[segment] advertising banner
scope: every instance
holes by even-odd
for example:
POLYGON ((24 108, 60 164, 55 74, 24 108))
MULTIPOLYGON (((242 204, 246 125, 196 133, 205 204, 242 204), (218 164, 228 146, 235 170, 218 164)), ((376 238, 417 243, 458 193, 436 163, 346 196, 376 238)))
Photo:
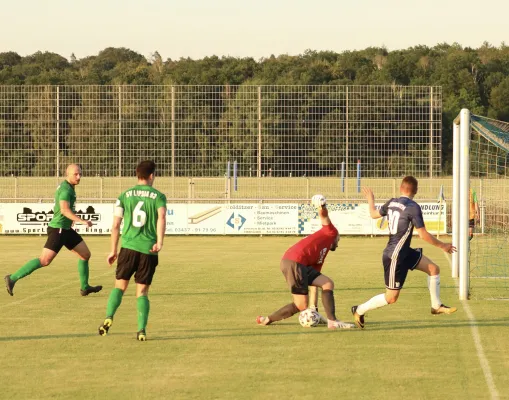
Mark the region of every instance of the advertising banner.
MULTIPOLYGON (((316 209, 308 204, 262 204, 167 204, 166 235, 173 235, 309 235, 322 227, 316 209)), ((0 205, 0 234, 46 234, 47 227, 53 216, 53 203, 5 203, 0 205)), ((368 207, 365 203, 340 203, 328 205, 329 215, 332 222, 341 234, 352 235, 389 235, 387 218, 376 220, 370 218, 368 207)), ((89 228, 75 223, 74 228, 81 235, 110 234, 113 220, 113 204, 78 203, 75 208, 80 218, 92 221, 93 226, 89 228)), ((430 233, 436 233, 439 228, 441 233, 446 233, 446 204, 422 203, 421 206, 426 227, 430 233)), ((383 204, 376 204, 377 208, 383 204)))
MULTIPOLYGON (((389 235, 388 221, 386 217, 374 220, 370 217, 368 205, 365 203, 358 204, 354 203, 345 203, 343 204, 328 204, 329 216, 332 222, 336 227, 340 234, 353 235, 389 235)), ((430 203, 420 203, 426 228, 431 234, 436 234, 439 228, 441 234, 446 234, 446 204, 430 203)), ((321 223, 315 208, 307 204, 301 204, 299 215, 299 234, 310 234, 321 228, 321 223)), ((384 204, 378 202, 375 207, 378 209, 384 204)))
MULTIPOLYGON (((166 235, 190 235, 194 234, 203 235, 246 235, 253 234, 274 235, 298 234, 298 204, 167 204, 166 235)), ((5 203, 0 205, 0 234, 46 234, 47 227, 53 216, 53 203, 5 203)), ((113 204, 82 204, 78 203, 75 208, 78 215, 83 219, 92 221, 94 225, 90 228, 77 224, 72 227, 81 235, 94 234, 110 234, 113 220, 113 204)))
MULTIPOLYGON (((423 218, 427 231, 432 234, 447 234, 446 217, 447 216, 446 209, 446 203, 438 204, 440 203, 420 203, 421 208, 422 210, 423 218)), ((385 217, 373 221, 373 235, 388 235, 389 233, 388 219, 385 217)), ((378 209, 384 204, 378 203, 374 206, 378 209)), ((414 234, 416 233, 414 229, 414 234)))
MULTIPOLYGON (((53 203, 5 203, 0 205, 0 234, 46 234, 47 227, 53 216, 53 203)), ((81 218, 92 222, 93 226, 89 228, 84 225, 79 224, 75 224, 73 228, 80 234, 109 234, 111 231, 111 227, 113 219, 113 204, 100 204, 78 203, 75 206, 76 214, 81 218)))

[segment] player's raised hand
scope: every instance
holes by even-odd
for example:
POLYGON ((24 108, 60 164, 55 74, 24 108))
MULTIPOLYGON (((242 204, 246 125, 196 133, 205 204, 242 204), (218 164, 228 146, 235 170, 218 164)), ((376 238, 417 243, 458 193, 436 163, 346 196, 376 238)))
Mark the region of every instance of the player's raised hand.
POLYGON ((319 194, 315 194, 311 199, 311 204, 318 209, 320 209, 324 206, 326 206, 326 199, 323 195, 319 194))
POLYGON ((452 254, 456 252, 457 250, 455 246, 454 246, 450 243, 443 243, 443 246, 441 246, 442 250, 447 253, 450 254, 452 254))
POLYGON ((107 262, 110 266, 116 261, 117 257, 117 253, 115 252, 111 252, 107 257, 107 262))
POLYGON ((365 197, 368 201, 373 200, 374 202, 374 195, 373 190, 367 187, 362 187, 362 192, 365 197))

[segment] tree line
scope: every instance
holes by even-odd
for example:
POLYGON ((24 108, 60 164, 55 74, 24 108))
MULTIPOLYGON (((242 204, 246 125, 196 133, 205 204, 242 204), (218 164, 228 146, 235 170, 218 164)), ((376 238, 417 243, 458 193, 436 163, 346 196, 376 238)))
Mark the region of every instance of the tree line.
MULTIPOLYGON (((372 47, 363 50, 340 52, 308 50, 298 56, 280 55, 259 59, 210 56, 197 60, 187 58, 164 60, 156 50, 149 59, 127 48, 106 48, 97 55, 79 59, 72 55, 68 59, 55 53, 40 52, 23 57, 14 52, 0 53, 0 85, 223 85, 223 90, 240 85, 398 85, 442 86, 442 121, 443 128, 442 149, 442 171, 450 174, 452 155, 452 121, 462 107, 467 107, 474 113, 509 122, 509 47, 504 44, 497 47, 486 43, 476 49, 443 43, 433 47, 417 46, 402 50, 390 51, 386 48, 372 47)), ((192 168, 210 164, 207 149, 215 144, 207 134, 212 129, 225 129, 228 114, 250 134, 256 131, 256 126, 248 126, 256 120, 256 104, 248 100, 245 107, 228 106, 227 102, 208 112, 205 124, 213 124, 208 128, 198 121, 201 111, 189 119, 185 129, 192 130, 195 122, 194 143, 180 144, 190 152, 197 144, 201 150, 192 168)), ((0 111, 0 132, 4 149, 14 148, 15 143, 38 141, 38 148, 45 148, 44 127, 41 121, 27 121, 27 127, 32 123, 30 139, 25 138, 26 128, 17 127, 14 107, 0 111)), ((77 93, 65 93, 62 102, 63 115, 61 149, 63 158, 79 150, 66 143, 64 134, 71 135, 73 131, 72 118, 65 119, 66 105, 76 101, 77 93)), ((301 137, 328 126, 327 120, 322 121, 322 128, 316 128, 307 116, 306 126, 296 128, 302 130, 301 137)), ((116 126, 107 119, 94 117, 94 124, 104 124, 105 132, 111 131, 112 139, 116 134, 116 126)), ((301 165, 318 150, 299 155, 306 147, 295 150, 301 165)), ((36 158, 37 148, 28 155, 20 153, 18 159, 36 158)), ((247 158, 254 160, 253 146, 244 150, 247 158)), ((224 159, 228 159, 228 143, 224 143, 224 159)), ((22 174, 37 174, 37 167, 27 172, 15 172, 22 174)), ((285 121, 275 120, 267 122, 281 126, 285 121)), ((341 115, 331 119, 344 123, 341 115)), ((42 100, 31 107, 44 107, 42 100)), ((138 113, 150 114, 155 110, 143 110, 138 113)), ((110 99, 100 99, 107 102, 115 101, 113 93, 110 99)), ((137 117, 134 124, 142 124, 141 118, 137 117)), ((277 143, 277 135, 268 139, 277 143)), ((333 140, 329 146, 325 141, 325 147, 337 145, 333 140)), ((223 134, 226 141, 236 141, 223 134)), ((98 105, 97 115, 103 113, 98 105)), ((331 123, 328 129, 333 130, 335 125, 331 123)), ((331 169, 330 165, 316 166, 331 169)), ((0 171, 2 175, 13 171, 0 171)), ((243 96, 241 89, 236 95, 243 96)), ((225 165, 222 160, 217 165, 225 165)))

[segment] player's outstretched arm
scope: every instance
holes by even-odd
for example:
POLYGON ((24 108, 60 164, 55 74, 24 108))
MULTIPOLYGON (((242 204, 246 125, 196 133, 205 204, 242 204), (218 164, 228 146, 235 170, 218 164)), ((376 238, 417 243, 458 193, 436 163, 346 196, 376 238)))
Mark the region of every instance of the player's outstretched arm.
POLYGON ((377 219, 382 217, 377 209, 376 210, 375 204, 373 191, 369 188, 363 186, 362 191, 363 194, 367 200, 369 208, 369 212, 372 219, 377 219))
POLYGON ((151 250, 151 252, 155 253, 159 252, 162 248, 163 246, 164 238, 166 227, 166 207, 162 207, 158 208, 157 230, 157 241, 154 245, 151 250))
POLYGON ((319 217, 320 217, 321 223, 323 225, 330 225, 331 221, 328 215, 328 211, 326 205, 326 200, 324 196, 319 194, 312 196, 311 203, 312 205, 317 208, 319 217))
POLYGON ((91 227, 92 226, 92 222, 90 221, 86 221, 77 216, 71 209, 70 207, 70 203, 68 201, 64 200, 60 200, 59 202, 60 208, 62 215, 69 219, 75 223, 84 224, 82 225, 87 225, 87 227, 91 227))
POLYGON ((416 229, 417 233, 418 232, 420 238, 426 242, 432 245, 441 249, 445 252, 451 254, 455 252, 456 252, 456 248, 450 243, 445 243, 437 239, 428 232, 425 227, 424 227, 416 229))

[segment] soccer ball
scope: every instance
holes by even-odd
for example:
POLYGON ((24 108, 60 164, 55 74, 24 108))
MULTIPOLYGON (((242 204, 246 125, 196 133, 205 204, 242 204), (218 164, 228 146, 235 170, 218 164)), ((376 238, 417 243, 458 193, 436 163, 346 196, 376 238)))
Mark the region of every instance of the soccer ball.
POLYGON ((307 309, 303 311, 302 311, 299 316, 299 321, 301 325, 301 326, 309 328, 309 327, 313 327, 317 326, 320 322, 321 320, 320 316, 315 310, 311 309, 307 309))
POLYGON ((311 204, 316 208, 320 208, 326 204, 326 200, 324 196, 320 194, 317 194, 313 196, 311 200, 311 204))

